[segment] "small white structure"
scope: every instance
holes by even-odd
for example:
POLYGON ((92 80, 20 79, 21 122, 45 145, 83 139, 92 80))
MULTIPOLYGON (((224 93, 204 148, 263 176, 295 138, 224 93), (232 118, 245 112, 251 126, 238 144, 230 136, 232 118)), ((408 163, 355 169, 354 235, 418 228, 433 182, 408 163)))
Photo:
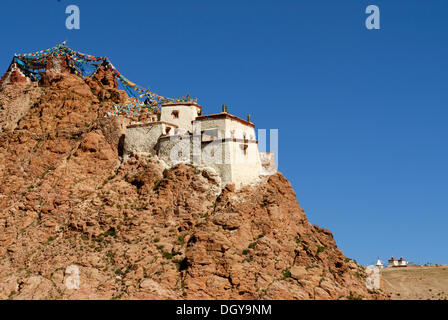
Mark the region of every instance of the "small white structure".
POLYGON ((394 267, 398 266, 398 260, 393 257, 390 257, 392 258, 388 260, 388 267, 394 267))
POLYGON ((376 263, 376 267, 378 267, 380 269, 384 268, 384 266, 381 260, 378 258, 376 263))
POLYGON ((399 262, 399 266, 404 267, 405 267, 409 264, 408 263, 403 257, 401 257, 398 262, 399 262))
POLYGON ((156 121, 151 118, 150 122, 133 124, 127 127, 124 144, 124 156, 125 160, 133 153, 138 152, 156 155, 170 166, 180 163, 189 163, 213 168, 221 178, 222 186, 233 183, 238 188, 248 184, 256 183, 262 175, 270 175, 276 172, 276 167, 274 163, 274 155, 270 153, 259 153, 255 132, 255 126, 249 119, 245 120, 227 113, 227 107, 223 106, 223 112, 216 114, 202 115, 202 107, 193 101, 183 103, 172 103, 163 105, 156 121))
POLYGON ((409 264, 408 263, 402 256, 400 259, 395 259, 393 256, 392 258, 388 260, 388 267, 405 267, 409 264))

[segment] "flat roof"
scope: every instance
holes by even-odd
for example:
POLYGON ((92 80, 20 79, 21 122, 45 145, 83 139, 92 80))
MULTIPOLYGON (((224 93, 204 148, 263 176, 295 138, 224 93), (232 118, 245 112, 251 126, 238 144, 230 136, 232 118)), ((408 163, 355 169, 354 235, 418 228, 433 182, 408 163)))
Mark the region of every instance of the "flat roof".
POLYGON ((240 122, 241 123, 248 126, 255 128, 255 125, 251 122, 249 122, 238 117, 237 116, 226 113, 218 113, 220 114, 215 114, 200 116, 199 116, 193 121, 198 121, 212 119, 220 119, 224 118, 225 119, 229 119, 240 122))
POLYGON ((200 108, 202 111, 202 106, 194 102, 176 102, 174 103, 170 103, 162 104, 161 108, 162 107, 180 106, 194 106, 200 108))

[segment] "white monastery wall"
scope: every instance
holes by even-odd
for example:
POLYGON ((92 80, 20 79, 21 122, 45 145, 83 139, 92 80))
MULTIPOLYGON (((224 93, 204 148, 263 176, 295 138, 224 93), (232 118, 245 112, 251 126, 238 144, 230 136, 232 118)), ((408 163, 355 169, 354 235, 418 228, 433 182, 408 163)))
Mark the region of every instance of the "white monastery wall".
POLYGON ((221 178, 222 186, 233 183, 238 188, 245 185, 255 183, 259 180, 261 174, 266 174, 263 169, 253 124, 229 114, 225 113, 207 116, 201 116, 201 107, 193 103, 187 104, 170 104, 162 106, 160 121, 149 123, 145 125, 133 125, 128 127, 125 140, 125 154, 129 155, 133 150, 153 154, 157 154, 159 158, 171 166, 180 163, 191 163, 207 167, 213 168, 221 178), (167 128, 172 128, 168 134, 167 128), (199 155, 194 153, 200 150, 199 155))
POLYGON ((153 123, 142 124, 138 124, 132 125, 127 127, 124 144, 124 154, 126 159, 131 153, 136 151, 144 153, 149 153, 155 155, 156 151, 154 148, 158 142, 159 137, 167 133, 167 129, 169 128, 169 133, 173 133, 175 129, 174 126, 159 122, 155 122, 153 123))
POLYGON ((173 135, 171 136, 164 136, 160 138, 157 148, 158 157, 165 162, 170 165, 174 165, 180 163, 192 163, 192 149, 191 136, 185 136, 173 135))
POLYGON ((191 105, 170 104, 168 105, 163 105, 161 109, 161 116, 160 121, 168 122, 177 125, 180 129, 184 129, 192 133, 192 121, 199 115, 201 111, 200 107, 193 104, 191 105), (177 112, 177 118, 175 115, 177 112))

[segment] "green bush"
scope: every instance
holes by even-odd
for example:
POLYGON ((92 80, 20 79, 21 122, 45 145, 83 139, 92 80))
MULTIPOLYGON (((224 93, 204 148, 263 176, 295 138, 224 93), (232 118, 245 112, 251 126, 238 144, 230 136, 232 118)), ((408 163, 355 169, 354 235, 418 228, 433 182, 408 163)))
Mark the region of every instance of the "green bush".
POLYGON ((162 256, 167 259, 171 259, 173 258, 173 254, 169 252, 164 252, 163 251, 162 256))
POLYGON ((351 291, 350 290, 350 295, 348 296, 347 297, 348 300, 362 300, 363 298, 363 296, 359 295, 355 296, 353 292, 351 291))
POLYGON ((176 243, 177 244, 181 245, 185 244, 185 235, 181 235, 179 236, 178 237, 176 243))

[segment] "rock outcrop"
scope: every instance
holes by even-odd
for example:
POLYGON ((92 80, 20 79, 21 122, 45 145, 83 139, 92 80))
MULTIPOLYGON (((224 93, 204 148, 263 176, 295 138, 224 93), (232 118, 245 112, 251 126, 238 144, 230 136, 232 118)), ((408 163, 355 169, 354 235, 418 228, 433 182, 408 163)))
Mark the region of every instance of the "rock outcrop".
POLYGON ((107 69, 100 70, 95 77, 86 81, 70 73, 58 63, 54 69, 46 72, 40 83, 21 81, 5 85, 0 92, 0 299, 13 299, 340 299, 355 298, 374 299, 386 297, 380 292, 368 291, 365 286, 365 274, 362 267, 344 255, 337 247, 330 231, 310 224, 298 203, 290 183, 279 173, 266 178, 262 183, 236 191, 231 184, 221 191, 218 181, 205 169, 184 165, 168 168, 156 159, 136 154, 124 164, 120 157, 120 146, 127 118, 103 118, 114 102, 126 102, 127 95, 118 89, 107 69), (69 286, 75 275, 79 286, 69 286))

